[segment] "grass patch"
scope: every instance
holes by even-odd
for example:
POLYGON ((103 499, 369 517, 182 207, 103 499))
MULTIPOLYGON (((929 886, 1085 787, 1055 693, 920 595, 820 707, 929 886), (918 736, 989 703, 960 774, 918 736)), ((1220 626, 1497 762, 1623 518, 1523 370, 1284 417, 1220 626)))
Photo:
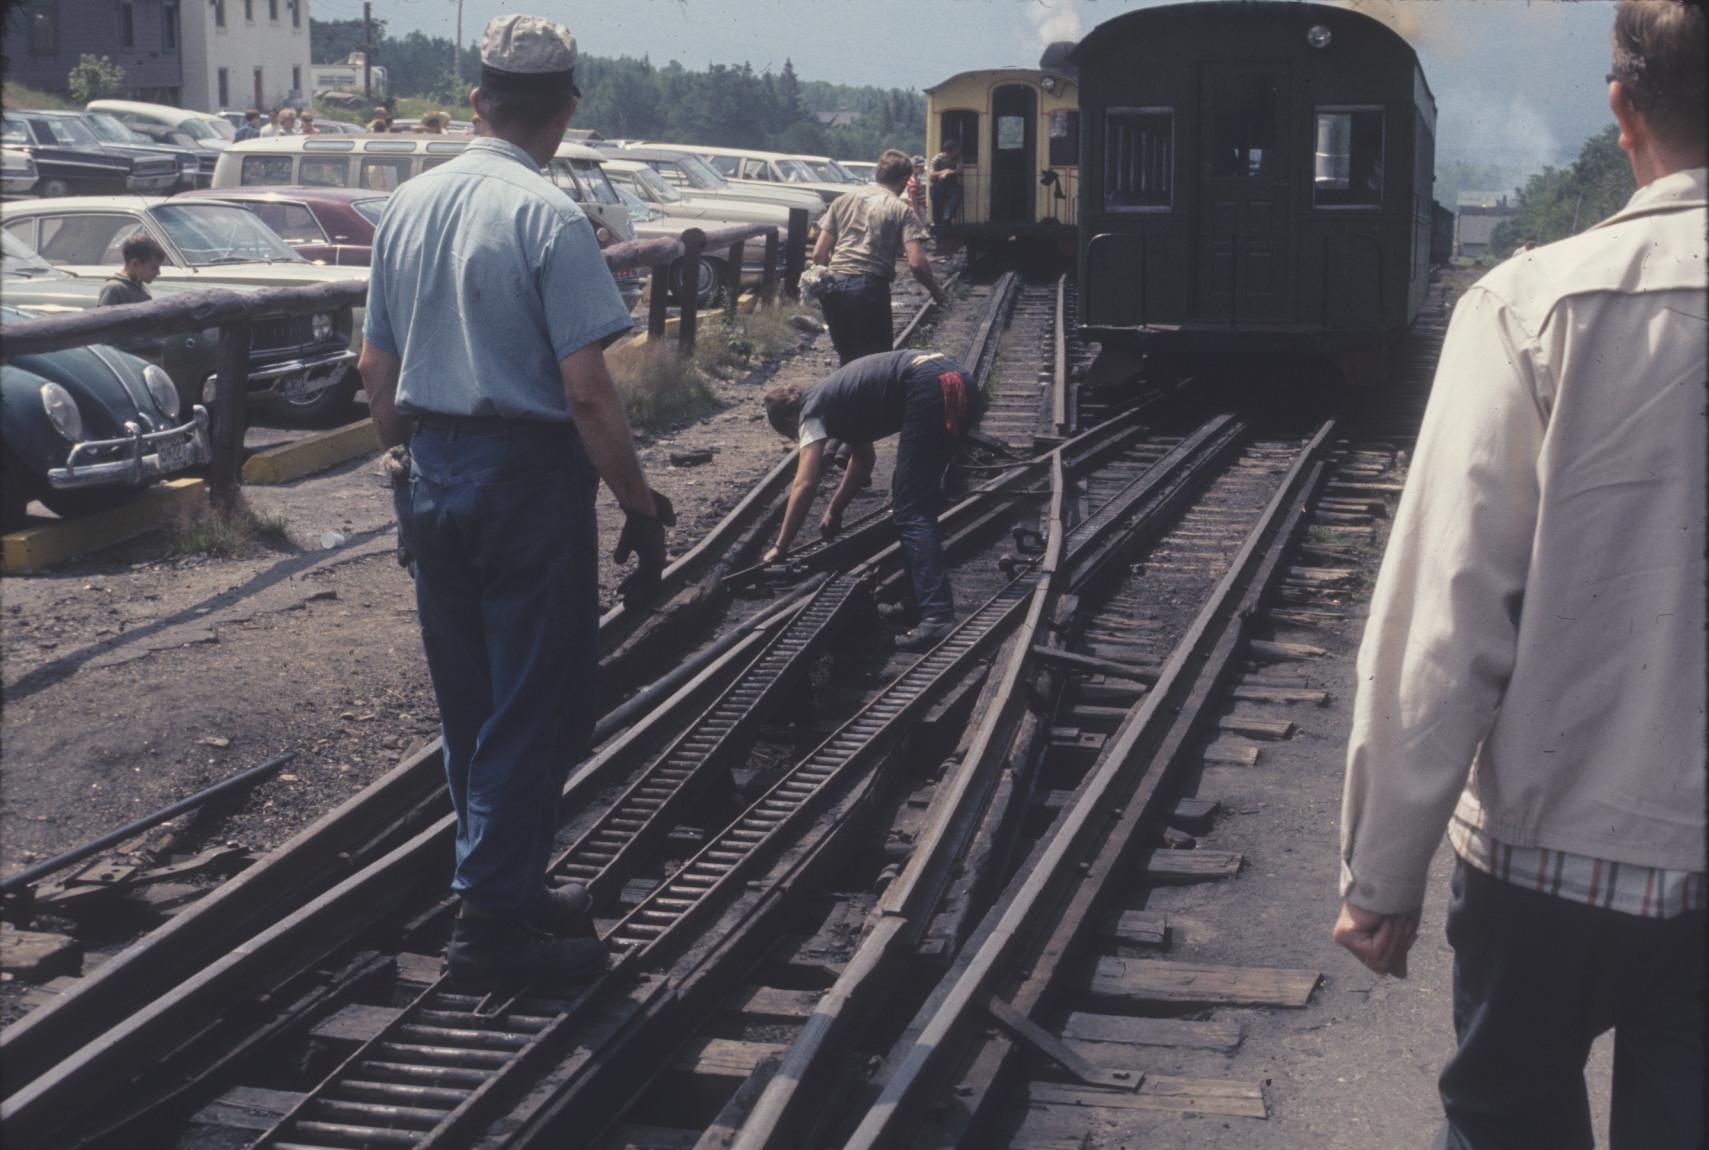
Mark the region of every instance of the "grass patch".
POLYGON ((288 550, 293 548, 284 516, 257 514, 240 492, 235 507, 231 512, 220 511, 205 502, 192 507, 182 513, 171 529, 170 540, 173 551, 181 555, 203 555, 214 558, 231 558, 250 553, 258 549, 288 550))
POLYGON ((65 97, 37 90, 13 81, 6 81, 0 87, 0 100, 6 109, 72 109, 77 107, 65 97))
MULTIPOLYGON (((673 341, 644 344, 633 352, 610 361, 612 375, 631 427, 650 428, 697 419, 714 409, 717 402, 696 359, 679 356, 673 341)), ((706 343, 704 330, 698 343, 706 343)))
POLYGON ((775 359, 799 348, 803 333, 789 324, 793 316, 802 314, 813 315, 813 311, 797 304, 732 316, 726 313, 715 319, 704 319, 697 334, 694 362, 703 373, 724 378, 745 373, 758 363, 775 359))

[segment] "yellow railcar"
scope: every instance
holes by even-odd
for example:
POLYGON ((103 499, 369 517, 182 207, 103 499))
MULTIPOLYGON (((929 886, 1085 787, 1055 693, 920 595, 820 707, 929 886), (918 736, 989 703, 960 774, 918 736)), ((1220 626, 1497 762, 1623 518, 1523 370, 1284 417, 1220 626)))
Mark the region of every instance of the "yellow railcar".
POLYGON ((934 157, 950 139, 960 141, 963 191, 961 207, 946 234, 977 246, 1013 239, 1039 238, 1070 244, 1077 224, 1080 115, 1077 82, 1072 72, 1006 68, 962 72, 928 89, 927 154, 934 157))

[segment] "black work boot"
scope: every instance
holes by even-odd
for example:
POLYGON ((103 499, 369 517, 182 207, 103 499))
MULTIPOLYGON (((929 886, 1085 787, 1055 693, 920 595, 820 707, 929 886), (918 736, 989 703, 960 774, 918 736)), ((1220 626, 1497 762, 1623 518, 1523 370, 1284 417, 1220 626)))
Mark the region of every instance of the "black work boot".
POLYGON ((556 887, 549 884, 545 887, 546 898, 544 908, 530 916, 530 921, 536 926, 560 938, 585 938, 596 937, 592 914, 592 902, 588 890, 579 883, 570 882, 556 887))
POLYGON ((917 626, 905 634, 896 638, 894 644, 897 650, 914 653, 926 651, 936 646, 954 630, 956 622, 952 619, 925 619, 917 626))
POLYGON ((559 938, 533 924, 521 915, 485 912, 465 901, 456 921, 447 951, 447 964, 450 975, 461 982, 489 983, 502 979, 535 980, 576 980, 589 978, 603 971, 607 963, 604 945, 595 937, 559 938))

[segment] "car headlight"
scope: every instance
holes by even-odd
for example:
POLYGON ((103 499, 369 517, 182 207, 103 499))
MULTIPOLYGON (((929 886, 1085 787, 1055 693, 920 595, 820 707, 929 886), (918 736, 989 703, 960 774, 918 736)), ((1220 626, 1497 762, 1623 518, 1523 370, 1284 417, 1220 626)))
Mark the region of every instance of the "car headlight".
POLYGON ((149 364, 143 368, 143 378, 154 404, 168 420, 176 420, 181 409, 180 398, 176 387, 168 374, 157 365, 149 364))
POLYGON ((317 341, 323 341, 331 337, 334 333, 334 322, 330 313, 314 313, 312 320, 312 330, 313 338, 317 341))
POLYGON ((80 413, 73 397, 62 385, 50 381, 41 385, 40 392, 45 412, 56 431, 68 441, 77 442, 83 437, 83 426, 80 413))

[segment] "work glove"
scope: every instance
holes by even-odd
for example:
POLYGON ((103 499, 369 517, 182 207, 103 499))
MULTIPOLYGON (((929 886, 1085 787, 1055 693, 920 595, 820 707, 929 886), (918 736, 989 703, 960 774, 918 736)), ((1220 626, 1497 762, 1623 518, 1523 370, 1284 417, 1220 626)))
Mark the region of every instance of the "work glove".
MULTIPOLYGON (((411 458, 407 445, 395 445, 384 452, 380 459, 380 472, 387 485, 394 491, 394 505, 398 501, 395 493, 409 486, 411 471, 411 458)), ((413 555, 404 537, 403 510, 399 508, 398 542, 396 549, 396 556, 399 566, 414 574, 413 555)))
POLYGON ((666 560, 666 528, 675 525, 676 519, 673 506, 667 497, 654 490, 652 495, 657 515, 651 516, 625 510, 626 520, 613 556, 618 564, 626 563, 632 553, 637 557, 637 566, 619 583, 619 593, 626 607, 634 611, 649 606, 658 596, 666 560))

